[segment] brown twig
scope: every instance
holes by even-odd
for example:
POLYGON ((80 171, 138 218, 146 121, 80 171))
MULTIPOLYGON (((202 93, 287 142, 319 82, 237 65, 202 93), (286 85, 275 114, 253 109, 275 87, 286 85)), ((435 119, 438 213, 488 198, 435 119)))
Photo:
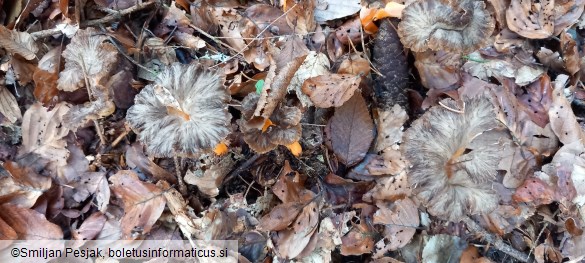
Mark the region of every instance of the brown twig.
POLYGON ((475 221, 468 217, 464 217, 462 221, 467 225, 468 230, 475 234, 482 237, 486 241, 491 244, 497 249, 503 252, 508 255, 509 255, 522 262, 529 262, 529 256, 522 252, 515 249, 509 245, 504 242, 500 237, 492 234, 488 232, 475 222, 475 221))
MULTIPOLYGON (((145 3, 141 5, 136 5, 127 9, 121 10, 116 14, 111 14, 99 19, 91 20, 82 22, 80 26, 82 28, 90 26, 94 26, 100 24, 108 23, 113 22, 117 20, 122 16, 128 15, 135 12, 141 11, 145 9, 149 8, 158 3, 158 1, 151 2, 145 3)), ((57 28, 50 29, 34 32, 29 35, 36 39, 43 38, 59 34, 63 34, 61 30, 57 28)))

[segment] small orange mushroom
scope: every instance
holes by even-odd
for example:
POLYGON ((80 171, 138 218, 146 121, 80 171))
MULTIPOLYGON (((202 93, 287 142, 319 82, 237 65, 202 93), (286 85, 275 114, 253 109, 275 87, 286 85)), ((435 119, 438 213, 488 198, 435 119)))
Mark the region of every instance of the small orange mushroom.
POLYGON ((213 150, 216 155, 221 156, 227 153, 228 153, 228 147, 226 143, 222 142, 221 142, 215 146, 214 150, 213 150))
POLYGON ((294 156, 299 157, 301 155, 302 151, 302 147, 298 141, 296 141, 291 144, 285 146, 291 151, 291 152, 294 156))

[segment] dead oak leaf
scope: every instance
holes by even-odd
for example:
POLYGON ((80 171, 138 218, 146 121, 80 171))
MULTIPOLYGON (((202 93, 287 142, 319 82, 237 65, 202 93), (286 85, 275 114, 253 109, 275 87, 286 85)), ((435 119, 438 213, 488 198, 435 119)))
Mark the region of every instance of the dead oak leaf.
POLYGON ((108 179, 112 182, 111 189, 115 196, 122 200, 125 213, 121 220, 121 226, 124 239, 135 238, 134 233, 145 234, 149 232, 154 224, 162 214, 166 203, 161 190, 153 184, 140 181, 137 174, 130 170, 121 170, 108 179))
POLYGON ((365 101, 360 93, 357 93, 342 106, 336 109, 334 116, 330 120, 327 126, 327 134, 331 141, 331 147, 342 163, 348 166, 352 166, 360 161, 365 157, 370 145, 374 138, 374 125, 365 101))
POLYGON ((335 107, 340 107, 353 96, 361 81, 361 77, 351 74, 328 74, 310 78, 305 80, 302 87, 302 91, 308 96, 316 107, 324 108, 335 107))
POLYGON ((65 166, 69 151, 65 148, 66 142, 62 139, 70 131, 64 126, 63 117, 69 110, 69 106, 65 103, 59 104, 49 111, 39 103, 35 103, 24 113, 22 124, 22 136, 23 140, 21 148, 19 150, 19 157, 31 153, 39 154, 40 156, 55 162, 60 166, 65 166))

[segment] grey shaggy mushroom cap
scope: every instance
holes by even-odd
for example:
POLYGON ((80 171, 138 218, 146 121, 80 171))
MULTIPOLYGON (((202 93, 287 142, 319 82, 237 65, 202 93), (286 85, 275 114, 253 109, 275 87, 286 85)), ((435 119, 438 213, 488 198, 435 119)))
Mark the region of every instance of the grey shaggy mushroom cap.
POLYGON ((147 146, 148 153, 157 157, 171 157, 175 154, 182 155, 192 155, 212 150, 218 143, 228 135, 230 131, 229 127, 231 116, 226 108, 230 97, 227 90, 223 85, 225 77, 222 73, 206 69, 199 65, 184 65, 175 63, 161 71, 154 83, 146 86, 135 98, 135 105, 128 110, 126 118, 130 126, 138 135, 139 140, 147 146), (172 114, 177 112, 183 112, 180 114, 172 114))
MULTIPOLYGON (((410 184, 414 186, 414 191, 432 215, 448 220, 455 221, 468 214, 476 214, 489 213, 497 207, 499 199, 496 193, 492 188, 492 184, 497 175, 497 169, 503 145, 507 139, 501 136, 500 125, 496 119, 492 104, 488 98, 482 97, 466 100, 464 114, 458 113, 441 106, 435 106, 413 123, 404 136, 403 153, 412 166, 409 171, 408 179, 410 184)), ((452 99, 441 101, 450 108, 458 108, 452 99)))
POLYGON ((398 27, 398 33, 404 46, 416 52, 423 52, 429 49, 434 50, 443 50, 458 53, 468 53, 479 48, 485 44, 491 35, 495 27, 494 20, 486 9, 484 1, 466 0, 419 0, 405 7, 402 13, 402 19, 398 27))

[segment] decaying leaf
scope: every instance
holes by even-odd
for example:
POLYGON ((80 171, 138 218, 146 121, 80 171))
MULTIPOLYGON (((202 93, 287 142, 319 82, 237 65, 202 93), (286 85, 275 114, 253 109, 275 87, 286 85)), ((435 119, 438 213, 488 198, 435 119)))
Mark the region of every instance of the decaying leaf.
POLYGON ((374 257, 380 257, 388 251, 393 251, 404 246, 410 242, 416 231, 416 229, 420 223, 417 206, 415 204, 411 199, 405 198, 392 203, 382 203, 376 204, 379 208, 374 215, 373 220, 374 224, 381 224, 386 226, 384 231, 385 237, 376 244, 376 252, 374 257))
POLYGON ((24 167, 15 162, 7 161, 3 166, 9 173, 10 176, 4 176, 0 177, 0 203, 7 203, 20 206, 26 208, 31 208, 40 196, 52 186, 51 178, 37 174, 34 170, 29 167, 24 167))
POLYGON ((355 93, 344 105, 336 109, 334 116, 330 120, 328 124, 328 135, 331 140, 331 147, 340 160, 347 166, 351 166, 362 160, 365 156, 374 137, 374 126, 364 99, 360 93, 355 93))
POLYGON ((91 240, 95 238, 102 230, 108 218, 102 213, 98 211, 89 216, 81 225, 78 229, 72 231, 72 236, 74 240, 91 240))
POLYGON ((361 5, 359 1, 332 0, 316 0, 316 6, 314 15, 317 22, 320 22, 332 20, 352 15, 356 13, 361 10, 361 5))
POLYGON ((459 262, 459 259, 464 250, 467 248, 467 242, 459 237, 442 234, 433 236, 429 239, 424 248, 422 254, 422 262, 459 262))
POLYGON ((552 129, 559 139, 564 144, 568 144, 572 142, 580 140, 581 142, 585 142, 585 133, 578 123, 574 113, 569 102, 565 96, 564 86, 568 78, 566 75, 559 75, 555 81, 554 88, 552 95, 552 101, 548 113, 552 129))
POLYGON ((59 226, 48 221, 44 215, 34 210, 10 204, 4 204, 0 206, 0 217, 6 224, 12 228, 17 235, 19 240, 59 240, 63 239, 63 232, 59 226))
POLYGON ((414 186, 414 191, 431 214, 450 220, 457 220, 467 214, 479 214, 488 213, 497 207, 498 201, 498 196, 492 189, 492 184, 497 174, 496 168, 501 158, 500 153, 503 147, 500 136, 481 136, 485 133, 498 129, 499 125, 490 100, 485 95, 465 100, 460 113, 452 110, 461 107, 452 100, 442 100, 443 106, 436 106, 432 108, 413 124, 407 131, 403 139, 404 143, 402 148, 405 156, 412 165, 410 169, 408 178, 410 183, 414 186), (433 198, 440 194, 441 198, 433 198))
POLYGON ((39 50, 34 40, 29 33, 25 32, 20 32, 13 30, 9 30, 4 26, 0 26, 0 47, 1 47, 14 54, 18 54, 28 60, 32 60, 36 58, 36 54, 39 50))
POLYGON ((317 53, 311 50, 308 54, 304 61, 295 73, 289 84, 288 89, 287 87, 288 92, 294 91, 296 95, 299 99, 304 107, 312 106, 312 103, 308 96, 303 93, 301 89, 305 80, 314 77, 321 75, 328 74, 330 66, 329 60, 324 53, 317 53))
POLYGON ((316 202, 312 202, 305 206, 304 206, 297 218, 292 224, 292 228, 277 232, 273 239, 274 240, 278 250, 278 255, 283 258, 290 259, 294 258, 300 255, 309 243, 313 235, 316 231, 318 227, 319 217, 319 210, 316 202))
POLYGON ((63 123, 63 117, 70 108, 66 103, 61 103, 56 106, 50 111, 49 111, 39 103, 35 103, 24 114, 22 123, 23 131, 23 139, 22 146, 19 150, 19 155, 22 156, 29 153, 36 153, 43 157, 56 162, 60 166, 65 166, 69 152, 65 147, 65 142, 63 138, 69 131, 63 123))
POLYGON ((430 0, 428 1, 416 1, 405 8, 402 13, 402 20, 399 25, 398 29, 398 33, 404 46, 416 52, 422 52, 428 49, 437 51, 441 50, 458 53, 468 53, 483 46, 491 35, 495 26, 495 22, 485 7, 485 3, 481 1, 466 0, 460 1, 448 2, 437 0, 430 0))
POLYGON ((140 141, 146 145, 148 153, 154 156, 170 157, 175 154, 192 155, 212 150, 229 132, 229 122, 231 117, 227 110, 228 91, 223 85, 225 77, 221 73, 204 68, 198 64, 186 65, 174 63, 159 74, 155 82, 145 87, 135 98, 135 105, 128 109, 126 118, 131 128, 138 133, 140 141))
POLYGON ((103 42, 108 38, 105 35, 99 34, 93 27, 85 30, 79 30, 64 51, 62 55, 65 59, 65 69, 59 74, 58 85, 58 89, 66 91, 73 91, 85 85, 88 80, 90 87, 99 82, 102 78, 106 76, 117 61, 117 49, 111 44, 103 42))
POLYGON ((125 213, 121 220, 121 226, 124 239, 133 239, 140 235, 149 233, 151 228, 161 215, 165 207, 165 200, 161 189, 150 183, 140 181, 137 174, 130 170, 121 170, 108 179, 112 182, 111 189, 115 196, 123 202, 123 206, 125 213))
POLYGON ((189 184, 194 185, 204 194, 210 197, 216 197, 219 193, 219 188, 223 180, 232 169, 235 164, 234 159, 229 155, 223 157, 218 157, 221 159, 212 164, 204 171, 200 169, 193 171, 188 170, 184 178, 185 182, 189 184))
POLYGON ((9 123, 13 123, 22 118, 22 115, 18 106, 16 99, 12 93, 4 86, 0 86, 0 114, 7 118, 9 123))
POLYGON ((328 74, 306 79, 303 84, 302 90, 311 100, 316 107, 326 108, 333 107, 340 107, 353 96, 361 81, 361 77, 350 74, 328 74))
POLYGON ((524 37, 534 39, 541 39, 550 37, 552 35, 554 28, 554 9, 555 1, 547 1, 543 2, 530 0, 524 2, 521 0, 511 0, 510 6, 506 12, 507 25, 510 30, 524 37))

